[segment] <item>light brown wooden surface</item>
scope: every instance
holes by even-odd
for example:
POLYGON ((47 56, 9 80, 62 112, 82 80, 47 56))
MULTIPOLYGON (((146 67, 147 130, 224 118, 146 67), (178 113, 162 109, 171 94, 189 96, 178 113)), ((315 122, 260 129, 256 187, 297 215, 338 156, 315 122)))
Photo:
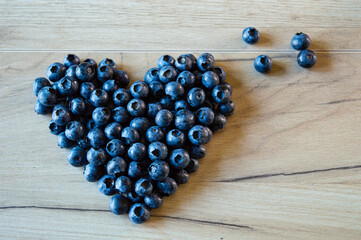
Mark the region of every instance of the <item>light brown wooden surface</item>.
POLYGON ((308 1, 298 2, 270 1, 214 1, 182 2, 181 6, 163 1, 123 3, 86 1, 55 3, 44 1, 29 3, 22 1, 0 1, 0 178, 0 239, 288 239, 361 239, 361 86, 360 1, 308 1), (174 55, 190 51, 199 56, 197 49, 210 51, 216 58, 217 63, 227 70, 227 79, 234 87, 233 98, 237 106, 235 114, 227 119, 227 128, 222 132, 216 134, 207 146, 208 155, 200 161, 200 167, 187 184, 180 187, 175 195, 165 199, 162 208, 152 211, 150 221, 142 225, 132 224, 126 216, 115 216, 108 211, 108 198, 98 192, 96 185, 85 181, 80 168, 72 168, 66 161, 66 150, 58 149, 55 137, 49 133, 47 125, 51 116, 38 116, 33 111, 34 98, 31 87, 34 78, 45 75, 46 68, 52 62, 61 60, 69 50, 83 58, 91 57, 99 61, 106 57, 113 58, 120 68, 129 71, 132 81, 142 79, 146 70, 154 65, 161 54, 168 53, 174 55), (309 33, 313 41, 311 48, 317 50, 318 62, 312 70, 301 69, 296 62, 297 52, 290 49, 289 40, 297 30, 309 33), (240 42, 240 33, 248 24, 258 27, 264 37, 259 45, 247 46, 240 42), (263 76, 253 70, 253 58, 264 52, 272 57, 275 65, 271 73, 263 76))

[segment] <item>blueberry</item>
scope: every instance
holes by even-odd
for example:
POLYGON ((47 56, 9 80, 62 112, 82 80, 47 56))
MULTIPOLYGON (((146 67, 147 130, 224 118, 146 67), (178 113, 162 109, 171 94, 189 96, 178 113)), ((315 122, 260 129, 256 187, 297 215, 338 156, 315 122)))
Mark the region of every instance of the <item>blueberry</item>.
POLYGON ((178 57, 175 62, 175 66, 179 71, 192 70, 193 64, 193 62, 191 58, 187 55, 183 54, 178 57))
POLYGON ((42 88, 41 88, 38 93, 38 99, 39 103, 45 106, 54 106, 57 102, 58 101, 57 94, 56 89, 55 91, 52 87, 46 86, 42 88))
POLYGON ((214 59, 213 55, 212 55, 208 53, 204 53, 198 58, 197 62, 198 70, 202 72, 204 72, 208 71, 212 69, 214 65, 214 59))
POLYGON ((150 118, 155 118, 156 114, 162 109, 162 105, 159 103, 149 103, 148 105, 147 116, 150 118))
POLYGON ((254 63, 254 67, 258 72, 263 73, 269 72, 271 70, 273 63, 272 65, 272 60, 269 56, 265 55, 259 55, 259 56, 255 58, 254 63))
POLYGON ((209 133, 206 127, 199 125, 197 125, 193 127, 188 131, 188 139, 190 140, 192 144, 197 145, 207 144, 209 137, 209 133))
POLYGON ((150 69, 149 69, 145 75, 144 80, 147 84, 149 84, 154 81, 158 81, 159 79, 159 69, 157 68, 152 68, 150 69))
POLYGON ((101 147, 105 146, 106 142, 106 138, 102 129, 98 128, 94 128, 88 132, 87 136, 91 145, 91 146, 96 147, 101 147))
POLYGON ((219 79, 220 84, 223 84, 225 81, 226 77, 226 73, 222 67, 218 66, 214 66, 212 70, 215 74, 216 73, 219 79))
POLYGON ((116 180, 114 176, 108 175, 104 175, 98 182, 98 190, 105 195, 113 195, 116 193, 115 184, 115 180, 116 180))
POLYGON ((49 129, 51 133, 55 135, 59 135, 61 132, 65 131, 65 126, 61 126, 56 124, 52 119, 49 123, 49 129))
POLYGON ((48 67, 47 72, 47 76, 50 81, 55 82, 59 80, 63 77, 65 76, 66 70, 67 69, 63 64, 56 62, 55 62, 48 67))
POLYGON ((212 71, 208 71, 204 73, 202 77, 202 83, 204 87, 208 89, 212 89, 216 86, 219 85, 219 78, 217 74, 212 71))
POLYGON ((166 83, 173 81, 175 81, 177 77, 177 72, 175 68, 171 66, 165 66, 161 68, 160 67, 159 74, 159 78, 161 82, 166 83))
POLYGON ((153 126, 149 128, 148 129, 146 132, 146 137, 147 139, 150 143, 158 141, 162 141, 164 138, 164 132, 161 127, 157 126, 153 126))
POLYGON ((189 180, 189 174, 183 169, 179 170, 178 170, 174 172, 172 176, 178 185, 179 184, 184 184, 188 182, 189 180))
POLYGON ((64 58, 63 62, 66 67, 70 67, 71 66, 80 64, 80 60, 79 57, 73 54, 69 54, 64 58))
POLYGON ((127 105, 127 109, 130 115, 132 115, 134 117, 138 117, 142 116, 145 112, 146 108, 146 106, 145 102, 141 99, 131 99, 127 105))
POLYGON ((215 117, 211 125, 209 126, 212 131, 214 132, 222 130, 225 127, 226 123, 226 118, 223 114, 219 113, 218 112, 215 116, 215 117))
POLYGON ((117 71, 117 66, 113 60, 108 58, 103 59, 99 64, 99 67, 105 66, 109 66, 112 67, 113 71, 117 71))
POLYGON ((127 164, 125 160, 121 157, 118 156, 113 158, 107 163, 106 169, 108 174, 113 176, 118 177, 125 174, 127 170, 127 164))
POLYGON ((122 128, 122 127, 119 123, 115 122, 108 124, 105 128, 104 132, 106 137, 111 140, 114 139, 120 139, 122 128))
POLYGON ((65 132, 63 132, 58 135, 57 143, 58 141, 58 146, 61 148, 70 148, 75 145, 75 142, 72 141, 67 138, 66 139, 65 132))
POLYGON ((66 108, 62 106, 58 105, 56 106, 58 107, 54 107, 52 114, 52 120, 58 125, 63 126, 70 122, 71 120, 71 116, 70 111, 66 108))
POLYGON ((205 91, 204 93, 203 89, 197 87, 193 87, 188 93, 187 100, 190 105, 195 108, 202 106, 205 100, 206 96, 205 91))
POLYGON ((129 116, 128 112, 125 107, 120 106, 113 109, 113 111, 112 116, 113 114, 113 120, 116 122, 123 124, 128 122, 129 116))
POLYGON ((130 122, 129 126, 135 128, 138 132, 140 135, 144 135, 149 127, 149 122, 147 118, 141 117, 136 117, 138 118, 135 118, 130 122))
POLYGON ((52 112, 53 108, 52 106, 46 106, 40 103, 39 100, 37 100, 34 106, 34 110, 37 114, 44 115, 48 114, 52 112))
POLYGON ((84 136, 85 132, 85 128, 83 124, 78 121, 71 121, 66 125, 65 134, 65 135, 69 140, 76 141, 80 139, 84 136))
POLYGON ((101 82, 105 82, 113 78, 113 68, 110 66, 104 65, 99 67, 98 66, 97 73, 97 79, 101 82))
POLYGON ((106 146, 106 150, 109 155, 113 157, 118 156, 123 156, 125 154, 126 150, 126 149, 123 142, 121 140, 117 139, 112 139, 114 140, 109 141, 106 146))
POLYGON ((128 213, 129 207, 130 207, 130 203, 128 199, 122 195, 121 194, 117 194, 112 197, 110 201, 109 206, 111 212, 117 215, 125 214, 128 213))
POLYGON ((66 76, 59 80, 58 85, 58 89, 57 89, 60 94, 64 96, 69 96, 73 95, 78 92, 79 86, 79 82, 74 78, 68 77, 66 76))
POLYGON ((164 143, 157 141, 153 142, 148 146, 148 155, 150 159, 150 160, 154 161, 163 160, 167 157, 168 153, 168 149, 166 145, 164 143))
POLYGON ((83 98, 87 99, 90 98, 92 92, 96 89, 93 83, 91 82, 83 82, 80 87, 80 94, 83 98))
POLYGON ((159 98, 164 96, 164 87, 163 83, 157 80, 155 80, 150 83, 149 82, 149 87, 150 95, 155 98, 159 98))
POLYGON ((175 102, 174 110, 177 112, 181 110, 189 110, 190 107, 186 100, 179 100, 175 102))
POLYGON ((87 152, 83 149, 79 147, 74 147, 68 152, 67 157, 68 162, 73 166, 76 167, 85 166, 83 165, 87 164, 86 153, 87 152))
POLYGON ((130 90, 131 95, 135 98, 146 98, 148 96, 149 92, 149 86, 143 81, 136 81, 131 85, 130 90))
POLYGON ((171 99, 172 100, 176 100, 180 99, 183 95, 184 94, 184 90, 183 86, 179 83, 175 81, 170 81, 172 82, 167 83, 165 87, 165 94, 169 96, 171 99))
POLYGON ((172 56, 166 55, 164 55, 160 57, 158 61, 158 67, 161 68, 165 66, 174 66, 175 60, 172 56))
POLYGON ((199 166, 199 164, 198 160, 194 159, 190 159, 189 163, 185 169, 187 172, 188 173, 192 173, 197 171, 199 166))
POLYGON ((168 132, 166 137, 166 141, 168 145, 175 148, 179 148, 179 147, 183 146, 183 145, 185 141, 185 136, 183 132, 177 129, 173 129, 168 132))
POLYGON ((206 147, 203 145, 192 145, 190 148, 189 153, 191 158, 196 159, 201 159, 201 158, 205 157, 206 153, 206 147))
POLYGON ((91 146, 89 139, 86 137, 83 138, 78 140, 76 144, 77 146, 86 150, 90 148, 91 146))
POLYGON ((87 164, 84 169, 84 171, 83 173, 86 180, 90 182, 94 182, 99 180, 105 173, 105 170, 103 166, 96 166, 92 164, 87 164))
POLYGON ((129 75, 127 74, 128 73, 122 70, 118 70, 117 72, 114 72, 113 76, 114 80, 115 80, 120 83, 121 87, 125 87, 129 84, 130 78, 129 80, 129 75))
POLYGON ((148 169, 149 174, 150 178, 156 181, 162 181, 166 179, 168 177, 170 169, 168 163, 167 163, 164 161, 153 161, 155 162, 151 163, 148 169))
POLYGON ((96 71, 90 63, 84 62, 80 64, 79 64, 76 69, 76 75, 79 80, 85 82, 90 81, 94 78, 96 71))
POLYGON ((123 129, 121 134, 122 140, 123 138, 125 142, 128 146, 129 145, 138 141, 139 139, 139 135, 138 131, 134 128, 130 127, 127 127, 123 129))
POLYGON ((163 97, 159 99, 159 103, 163 106, 161 107, 169 110, 173 110, 174 108, 174 100, 173 102, 169 96, 163 96, 163 97))
POLYGON ((178 129, 183 130, 187 130, 191 128, 194 124, 195 122, 195 118, 194 114, 191 111, 184 109, 177 111, 175 117, 175 125, 178 129))
POLYGON ((295 34, 291 41, 291 47, 296 50, 302 50, 306 49, 310 46, 311 40, 309 36, 307 34, 300 32, 295 34))
POLYGON ((103 90, 107 92, 109 96, 113 96, 113 93, 121 87, 121 86, 118 81, 112 80, 106 80, 108 81, 104 82, 103 86, 103 90))
POLYGON ((161 109, 157 114, 155 118, 155 123, 160 127, 166 127, 170 125, 173 119, 173 115, 170 111, 166 109, 161 109))
POLYGON ((94 59, 90 59, 88 58, 86 59, 82 62, 87 63, 88 63, 92 66, 94 70, 97 69, 97 64, 95 60, 94 59))
POLYGON ((153 191, 153 186, 150 180, 144 178, 140 178, 135 184, 135 193, 139 196, 143 197, 152 193, 153 191))
POLYGON ((199 109, 198 109, 195 115, 196 115, 198 122, 203 125, 206 126, 210 125, 213 122, 215 115, 212 109, 208 107, 203 107, 199 109))
POLYGON ((97 127, 94 121, 94 120, 91 119, 86 123, 86 127, 88 131, 89 131, 97 127))
POLYGON ((38 77, 40 78, 36 78, 33 83, 33 92, 36 97, 38 96, 38 92, 44 87, 49 86, 47 87, 51 87, 51 85, 49 81, 46 78, 42 77, 38 77))
POLYGON ((69 106, 69 110, 73 113, 71 114, 78 115, 82 115, 86 110, 86 104, 83 98, 79 97, 78 98, 74 98, 74 99, 70 101, 69 106))
POLYGON ((128 156, 131 160, 136 161, 140 161, 146 157, 147 151, 146 146, 144 144, 140 143, 134 143, 129 147, 128 152, 128 156))
POLYGON ((107 92, 101 89, 96 89, 90 94, 90 98, 89 99, 91 104, 95 107, 102 107, 106 106, 109 100, 109 97, 107 92))
POLYGON ((248 44, 254 44, 258 42, 260 37, 260 33, 259 32, 256 28, 252 27, 248 27, 246 28, 245 28, 242 34, 243 41, 247 43, 248 44))
POLYGON ((233 101, 231 100, 230 99, 227 103, 219 104, 217 109, 219 113, 223 114, 224 116, 228 116, 232 114, 233 114, 235 107, 235 105, 233 101))
POLYGON ((317 59, 317 57, 313 51, 311 50, 306 49, 301 51, 300 52, 297 57, 297 61, 299 65, 300 66, 304 68, 309 68, 313 67, 316 63, 317 59))
POLYGON ((69 67, 66 71, 65 77, 66 76, 72 78, 73 78, 77 79, 76 72, 77 65, 73 65, 69 67))
POLYGON ((187 151, 183 149, 174 149, 170 155, 169 160, 170 164, 176 169, 183 169, 188 165, 190 161, 190 157, 187 151))
POLYGON ((89 163, 93 164, 95 166, 100 166, 106 163, 107 159, 107 156, 105 150, 101 148, 93 147, 92 148, 91 147, 87 153, 86 157, 89 163))
POLYGON ((192 72, 188 71, 182 71, 178 76, 176 80, 179 83, 186 89, 189 89, 193 87, 195 83, 195 76, 192 72))
POLYGON ((127 195, 128 199, 134 203, 138 203, 143 201, 143 197, 138 196, 134 191, 131 191, 127 193, 127 195))
POLYGON ((197 61, 196 57, 192 54, 185 54, 185 56, 189 57, 191 59, 192 63, 192 70, 196 68, 197 66, 197 61))
POLYGON ((218 103, 225 103, 229 101, 231 96, 231 92, 229 90, 227 86, 223 85, 217 85, 212 91, 212 96, 214 101, 218 103))
POLYGON ((160 192, 161 193, 167 196, 169 196, 175 193, 177 189, 177 184, 173 178, 168 177, 161 181, 158 181, 157 184, 157 188, 160 192))
POLYGON ((137 161, 133 161, 129 163, 128 170, 128 176, 132 178, 138 178, 142 175, 144 171, 144 167, 142 163, 137 161))
POLYGON ((144 202, 148 208, 154 209, 158 208, 162 205, 163 201, 163 199, 157 193, 153 193, 144 197, 144 202))
POLYGON ((115 183, 115 187, 120 193, 125 194, 126 194, 132 191, 133 187, 132 182, 129 177, 125 176, 122 176, 118 177, 115 183))
POLYGON ((111 117, 111 112, 108 108, 104 107, 99 107, 95 108, 92 114, 92 118, 97 126, 101 126, 105 125, 110 121, 111 117))
POLYGON ((139 224, 146 222, 149 219, 150 215, 149 209, 143 204, 139 203, 135 203, 130 209, 129 212, 129 216, 130 220, 134 223, 139 224))
POLYGON ((131 99, 132 98, 128 90, 123 88, 119 88, 121 89, 116 90, 113 95, 113 101, 116 106, 126 106, 131 99))

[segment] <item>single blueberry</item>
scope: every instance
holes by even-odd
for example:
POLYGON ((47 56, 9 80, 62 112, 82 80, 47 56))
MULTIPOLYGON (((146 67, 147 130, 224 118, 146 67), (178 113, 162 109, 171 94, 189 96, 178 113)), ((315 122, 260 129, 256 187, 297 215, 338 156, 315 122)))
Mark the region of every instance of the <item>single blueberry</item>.
POLYGON ((120 83, 121 87, 123 87, 123 88, 127 86, 128 85, 130 81, 129 76, 126 71, 120 70, 116 71, 118 72, 114 72, 113 76, 114 80, 115 80, 120 83))
POLYGON ((212 69, 214 65, 214 59, 213 55, 212 55, 208 53, 204 53, 197 59, 197 63, 198 69, 199 71, 204 72, 208 71, 212 69))
POLYGON ((85 128, 83 124, 78 121, 70 121, 66 126, 65 131, 65 135, 69 140, 76 141, 82 138, 84 138, 83 137, 85 133, 85 128))
POLYGON ((149 122, 147 118, 143 117, 136 117, 138 118, 134 118, 130 123, 129 126, 135 128, 138 132, 140 135, 144 135, 149 127, 149 122))
POLYGON ((173 110, 174 108, 174 100, 173 102, 169 96, 164 96, 159 99, 159 103, 161 104, 162 108, 168 109, 169 110, 173 110))
POLYGON ((86 110, 86 104, 83 98, 79 97, 78 98, 74 98, 74 99, 70 101, 69 106, 69 110, 75 115, 82 115, 86 110))
POLYGON ((260 33, 259 32, 256 28, 252 27, 249 27, 245 28, 242 34, 242 40, 248 44, 254 44, 258 42, 260 37, 260 33))
POLYGON ((233 92, 232 86, 227 82, 225 82, 220 85, 220 86, 224 87, 228 89, 231 95, 232 95, 232 90, 233 92))
POLYGON ((83 174, 86 180, 90 182, 94 182, 99 180, 105 173, 105 168, 102 166, 96 166, 92 164, 88 164, 84 167, 84 171, 83 174))
POLYGON ((86 137, 83 138, 78 140, 76 144, 77 144, 77 146, 86 150, 88 150, 91 146, 89 139, 86 137))
POLYGON ((57 90, 61 95, 66 96, 71 96, 77 93, 80 84, 79 83, 75 78, 73 78, 65 76, 66 77, 64 77, 58 81, 58 88, 57 90))
POLYGON ((217 85, 212 91, 212 96, 214 101, 218 103, 225 103, 229 101, 231 96, 231 93, 227 87, 228 86, 221 85, 217 85))
POLYGON ((91 82, 83 82, 80 87, 80 94, 83 98, 87 99, 90 98, 92 92, 96 89, 93 83, 91 82))
POLYGON ((233 101, 231 100, 230 99, 227 103, 219 104, 217 109, 219 113, 223 114, 224 116, 228 116, 232 114, 233 114, 235 107, 235 105, 233 101))
POLYGON ((141 143, 137 142, 139 143, 134 143, 129 147, 128 152, 128 156, 131 160, 135 161, 139 161, 143 160, 146 156, 147 152, 147 149, 145 145, 141 143))
POLYGON ((155 80, 150 83, 149 82, 149 87, 150 95, 155 98, 159 98, 164 96, 164 87, 163 83, 157 80, 155 80))
POLYGON ((193 113, 191 111, 184 109, 180 109, 182 110, 177 111, 175 117, 175 125, 178 129, 183 130, 187 130, 194 126, 195 121, 195 117, 193 113))
POLYGON ((42 88, 41 88, 38 93, 38 99, 39 103, 45 106, 54 106, 58 101, 57 94, 56 89, 55 91, 52 87, 46 86, 42 88))
POLYGON ((127 105, 127 109, 130 115, 132 115, 134 117, 138 117, 142 116, 145 112, 146 108, 146 106, 145 102, 141 99, 131 99, 127 105))
POLYGON ((133 161, 129 163, 128 170, 128 176, 132 178, 139 178, 143 173, 145 169, 144 170, 144 166, 141 162, 135 161, 133 161))
POLYGON ((173 173, 173 177, 177 184, 184 184, 188 182, 189 180, 189 174, 183 169, 176 171, 173 173))
POLYGON ((159 79, 159 69, 157 68, 152 68, 150 69, 149 69, 145 75, 144 80, 147 84, 149 84, 154 81, 158 81, 159 79))
POLYGON ((210 125, 213 122, 215 115, 212 109, 208 107, 203 107, 199 109, 198 109, 195 115, 196 115, 198 122, 203 125, 206 126, 210 125))
POLYGON ((137 142, 139 139, 139 135, 138 131, 134 128, 130 127, 127 127, 123 129, 121 135, 122 138, 127 145, 131 145, 133 143, 137 142))
POLYGON ((157 141, 153 142, 148 146, 148 155, 150 160, 154 161, 163 160, 167 157, 168 153, 168 149, 166 145, 164 143, 157 141))
POLYGON ((310 68, 314 66, 316 64, 317 58, 316 54, 311 50, 307 49, 301 51, 300 52, 297 57, 297 61, 299 65, 300 66, 304 68, 310 68))
POLYGON ((154 209, 158 208, 162 205, 163 201, 162 197, 157 194, 158 193, 153 193, 144 197, 144 202, 149 208, 154 209))
POLYGON ((169 96, 171 99, 172 100, 176 100, 180 99, 183 95, 184 94, 184 90, 183 86, 179 83, 175 81, 170 81, 172 82, 167 83, 165 87, 165 94, 169 96))
POLYGON ((105 65, 98 67, 97 72, 97 77, 98 81, 103 82, 107 82, 105 81, 109 80, 113 78, 113 68, 110 66, 105 65))
POLYGON ((116 106, 127 106, 128 103, 131 99, 132 98, 128 90, 123 88, 121 88, 117 90, 113 93, 113 101, 116 106))
POLYGON ((97 126, 103 126, 107 124, 111 119, 111 112, 108 108, 104 107, 98 107, 96 108, 95 108, 92 114, 92 118, 97 126))
POLYGON ((130 203, 127 197, 122 196, 124 195, 118 194, 112 197, 110 201, 109 206, 111 212, 117 215, 125 214, 128 213, 129 207, 130 207, 130 203))
POLYGON ((56 105, 58 106, 54 107, 52 114, 52 120, 58 125, 63 126, 70 122, 71 120, 71 116, 70 111, 65 107, 60 105, 56 105))
POLYGON ((118 177, 125 174, 127 170, 127 164, 125 160, 121 157, 118 156, 113 158, 107 163, 106 169, 108 174, 113 176, 118 177))
POLYGON ((164 132, 161 127, 157 126, 153 126, 149 128, 148 129, 146 133, 146 137, 148 141, 148 142, 153 143, 151 142, 162 141, 164 138, 164 132))
POLYGON ((92 65, 90 63, 84 62, 80 64, 79 64, 76 69, 76 75, 79 80, 85 82, 91 81, 94 77, 96 73, 96 69, 94 69, 92 65))
POLYGON ((173 115, 170 111, 166 109, 161 109, 157 114, 155 118, 155 123, 160 127, 166 127, 170 125, 173 120, 173 115))
POLYGON ((105 135, 109 140, 116 139, 120 139, 121 135, 122 127, 119 123, 115 122, 112 122, 105 127, 104 131, 105 135))
POLYGON ((57 143, 58 141, 58 146, 61 148, 70 148, 74 146, 75 144, 76 143, 72 141, 67 138, 66 139, 65 132, 63 132, 58 135, 57 143))
POLYGON ((191 142, 192 144, 196 145, 200 145, 205 144, 208 142, 209 138, 209 133, 206 127, 199 125, 197 125, 193 127, 188 131, 188 138, 191 142))
POLYGON ((175 180, 172 178, 168 177, 161 181, 158 181, 157 184, 157 188, 160 192, 162 194, 166 196, 169 196, 175 193, 177 189, 177 184, 175 180))
POLYGON ((269 72, 271 70, 273 63, 272 65, 272 60, 269 56, 265 55, 259 55, 259 56, 255 58, 254 63, 254 67, 258 72, 263 73, 269 72))
POLYGON ((106 106, 109 100, 109 97, 107 92, 102 89, 95 89, 90 95, 89 100, 91 104, 95 107, 102 107, 106 106))
POLYGON ((169 160, 170 164, 176 169, 183 169, 188 166, 188 165, 190 161, 190 157, 187 151, 183 149, 174 149, 170 155, 169 160))
POLYGON ((195 76, 192 72, 188 71, 182 71, 178 76, 176 80, 179 83, 185 88, 183 89, 189 89, 193 87, 195 83, 195 76))
POLYGON ((113 195, 116 193, 115 184, 115 180, 116 180, 114 176, 108 175, 104 175, 98 182, 98 190, 105 195, 113 195))
POLYGON ((190 107, 186 100, 179 100, 175 102, 174 110, 177 112, 181 110, 189 110, 190 107))
POLYGON ((203 89, 196 87, 194 87, 188 92, 187 99, 188 102, 192 107, 197 108, 203 105, 204 101, 205 101, 206 95, 203 89))
POLYGON ((109 97, 113 96, 114 92, 120 88, 122 86, 115 80, 106 80, 108 81, 104 82, 103 86, 103 90, 107 92, 109 96, 109 97))
POLYGON ((87 137, 88 138, 91 145, 91 146, 96 147, 96 148, 105 146, 107 140, 102 129, 98 128, 93 128, 88 132, 87 137))
POLYGON ((222 67, 218 66, 214 66, 212 70, 215 74, 216 73, 219 79, 220 84, 223 84, 225 81, 226 77, 226 73, 222 67))
POLYGON ((155 118, 156 114, 162 109, 162 105, 159 103, 149 103, 148 105, 147 116, 150 118, 155 118))
POLYGON ((150 215, 149 209, 143 204, 139 203, 135 203, 130 209, 129 212, 129 216, 130 220, 134 223, 139 224, 146 222, 149 219, 150 215))
POLYGON ((120 123, 120 124, 124 124, 128 122, 129 116, 127 109, 124 107, 120 106, 115 108, 114 108, 112 113, 114 121, 120 123))
POLYGON ((190 159, 189 163, 185 169, 187 172, 188 173, 192 173, 197 171, 199 166, 199 164, 198 160, 194 159, 190 159))
POLYGON ((132 181, 131 181, 129 177, 125 176, 121 176, 119 177, 118 177, 115 183, 115 187, 120 193, 125 194, 126 194, 132 191, 133 187, 132 181))
POLYGON ((55 82, 59 80, 63 77, 65 76, 66 70, 67 68, 62 64, 58 62, 55 62, 48 67, 47 72, 47 76, 50 81, 55 82))
POLYGON ((120 140, 118 139, 114 139, 110 141, 109 141, 106 146, 106 150, 109 155, 113 157, 118 156, 123 156, 125 154, 126 150, 124 143, 120 140))
POLYGON ((167 133, 166 140, 167 144, 172 147, 177 148, 181 147, 184 145, 186 138, 183 132, 178 129, 172 129, 167 133))
POLYGON ((43 77, 39 77, 35 79, 33 83, 33 92, 36 97, 38 96, 38 92, 44 87, 49 86, 47 87, 51 87, 51 86, 50 82, 45 78, 43 77))
POLYGON ((148 84, 143 81, 136 81, 131 85, 130 90, 131 95, 135 98, 146 98, 148 96, 149 92, 149 88, 148 84))
POLYGON ((202 77, 202 83, 204 87, 208 89, 212 89, 218 85, 219 85, 219 78, 217 74, 215 72, 211 71, 208 71, 204 73, 202 77))
POLYGON ((49 129, 51 133, 55 135, 59 135, 61 132, 65 131, 65 126, 61 126, 56 124, 52 119, 49 123, 49 129))
POLYGON ((34 110, 37 114, 44 115, 48 114, 52 112, 53 108, 52 106, 46 106, 40 103, 38 99, 35 103, 34 108, 34 110))
POLYGON ((218 112, 215 116, 215 117, 211 125, 209 126, 212 131, 215 132, 222 130, 225 127, 226 123, 226 118, 223 114, 219 113, 218 112))
POLYGON ((291 41, 291 47, 296 50, 302 50, 306 49, 310 46, 311 40, 309 36, 307 34, 300 32, 301 33, 296 33, 293 37, 291 41))
POLYGON ((200 159, 204 157, 205 157, 206 153, 206 147, 203 145, 192 145, 189 150, 190 157, 194 159, 200 159))
POLYGON ((171 66, 165 66, 161 68, 160 67, 159 74, 159 80, 165 84, 169 82, 177 80, 176 79, 178 74, 175 68, 171 66))
POLYGON ((150 178, 156 181, 162 181, 166 179, 168 177, 170 170, 168 163, 164 161, 153 161, 155 162, 151 163, 148 169, 148 171, 150 178))
POLYGON ((63 62, 66 67, 70 67, 71 66, 80 64, 80 60, 79 57, 73 54, 69 54, 64 58, 63 62))
POLYGON ((87 153, 86 157, 89 163, 93 164, 95 166, 100 166, 106 163, 107 159, 106 151, 104 149, 95 147, 91 147, 87 153))
POLYGON ((193 66, 193 61, 188 55, 182 54, 184 55, 180 55, 175 61, 175 66, 179 71, 192 70, 193 66))
POLYGON ((66 71, 66 72, 65 76, 77 79, 76 72, 77 65, 73 65, 69 67, 68 68, 66 71))
POLYGON ((165 55, 161 56, 158 60, 158 67, 161 68, 165 66, 174 66, 175 60, 172 56, 168 55, 165 55))
POLYGON ((144 178, 140 178, 135 184, 135 193, 139 196, 143 197, 147 195, 150 195, 153 191, 153 186, 150 180, 144 178))
POLYGON ((90 59, 88 58, 86 59, 82 62, 87 63, 88 63, 92 66, 94 70, 97 69, 97 64, 95 60, 94 59, 90 59))
POLYGON ((67 157, 68 162, 73 166, 76 167, 85 166, 83 165, 87 164, 86 154, 86 150, 83 149, 79 147, 74 147, 68 152, 67 157))
POLYGON ((108 58, 103 59, 99 64, 99 67, 105 66, 109 66, 112 67, 112 68, 114 72, 117 71, 117 66, 113 60, 108 58))

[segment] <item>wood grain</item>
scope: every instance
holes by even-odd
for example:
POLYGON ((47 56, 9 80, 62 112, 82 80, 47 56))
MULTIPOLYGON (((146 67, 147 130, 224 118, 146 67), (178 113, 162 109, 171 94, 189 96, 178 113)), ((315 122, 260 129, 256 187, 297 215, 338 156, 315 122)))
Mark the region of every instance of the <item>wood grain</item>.
MULTIPOLYGON (((152 211, 151 220, 140 226, 130 223, 127 216, 115 216, 108 211, 109 198, 99 194, 95 184, 85 182, 81 169, 70 167, 66 160, 66 151, 56 147, 56 138, 50 134, 47 127, 50 116, 37 116, 33 111, 34 98, 31 89, 33 79, 44 75, 48 64, 62 59, 66 53, 2 52, 0 59, 0 147, 1 175, 0 192, 0 239, 106 239, 113 238, 136 239, 358 239, 361 235, 361 173, 360 150, 361 138, 361 99, 360 68, 361 54, 349 52, 318 52, 318 64, 311 70, 300 69, 295 61, 297 52, 269 53, 275 64, 271 74, 263 75, 255 72, 252 65, 254 57, 259 53, 214 53, 218 64, 227 70, 227 79, 234 87, 233 98, 237 106, 235 114, 227 119, 227 127, 223 132, 217 133, 207 147, 208 154, 200 163, 200 169, 192 175, 189 183, 179 188, 176 194, 166 199, 162 208, 152 211)), ((129 72, 132 80, 142 79, 147 69, 151 67, 162 53, 74 52, 82 58, 92 57, 99 61, 105 57, 113 58, 120 68, 129 72)))

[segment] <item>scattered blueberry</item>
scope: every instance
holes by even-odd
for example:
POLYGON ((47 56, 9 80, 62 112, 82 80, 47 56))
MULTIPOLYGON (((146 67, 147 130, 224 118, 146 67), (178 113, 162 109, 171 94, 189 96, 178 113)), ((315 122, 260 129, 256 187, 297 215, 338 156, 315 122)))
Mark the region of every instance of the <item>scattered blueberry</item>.
POLYGON ((300 51, 300 52, 297 57, 297 61, 299 65, 300 66, 304 68, 309 68, 313 67, 316 63, 317 59, 317 57, 313 51, 308 49, 307 49, 300 51))
POLYGON ((66 125, 65 132, 65 136, 70 140, 75 141, 79 140, 84 137, 85 132, 85 128, 83 124, 78 121, 71 121, 66 125))
POLYGON ((109 97, 107 92, 102 89, 95 89, 90 95, 89 99, 91 104, 95 107, 99 107, 106 106, 109 100, 109 97))
POLYGON ((248 44, 254 44, 258 42, 260 37, 260 33, 259 32, 256 28, 252 27, 248 27, 243 31, 242 35, 243 41, 247 43, 248 44))
POLYGON ((171 66, 165 66, 161 68, 159 72, 159 80, 165 84, 172 81, 175 81, 177 77, 177 72, 175 68, 171 66))
POLYGON ((187 172, 188 173, 192 173, 198 170, 199 165, 198 160, 194 159, 190 159, 189 163, 186 167, 185 169, 187 172))
POLYGON ((141 99, 137 99, 135 98, 131 100, 130 100, 127 105, 127 109, 130 115, 132 115, 134 117, 138 117, 142 116, 145 112, 146 110, 146 106, 145 102, 141 99))
POLYGON ((97 73, 97 79, 101 82, 105 82, 113 78, 113 68, 110 66, 104 65, 99 67, 98 66, 97 73))
POLYGON ((265 73, 270 71, 272 67, 272 60, 269 56, 265 55, 259 55, 259 56, 255 58, 254 63, 254 67, 257 71, 261 73, 265 73))
POLYGON ((87 137, 88 138, 91 145, 92 146, 96 148, 102 147, 106 145, 107 140, 103 130, 101 128, 97 128, 97 127, 92 129, 88 132, 87 137))
POLYGON ((310 46, 311 40, 309 36, 307 34, 300 32, 301 33, 296 33, 293 37, 291 41, 291 47, 296 50, 302 50, 306 49, 310 46))
POLYGON ((131 96, 128 90, 123 88, 121 88, 117 90, 113 93, 113 101, 116 106, 127 106, 128 102, 131 100, 131 96))
POLYGON ((46 106, 40 103, 39 100, 37 100, 34 106, 34 110, 37 114, 44 115, 48 114, 52 112, 53 108, 52 106, 46 106))
POLYGON ((123 129, 121 135, 122 139, 124 140, 127 145, 129 145, 138 141, 139 139, 139 135, 138 131, 134 128, 130 127, 127 127, 123 129))

